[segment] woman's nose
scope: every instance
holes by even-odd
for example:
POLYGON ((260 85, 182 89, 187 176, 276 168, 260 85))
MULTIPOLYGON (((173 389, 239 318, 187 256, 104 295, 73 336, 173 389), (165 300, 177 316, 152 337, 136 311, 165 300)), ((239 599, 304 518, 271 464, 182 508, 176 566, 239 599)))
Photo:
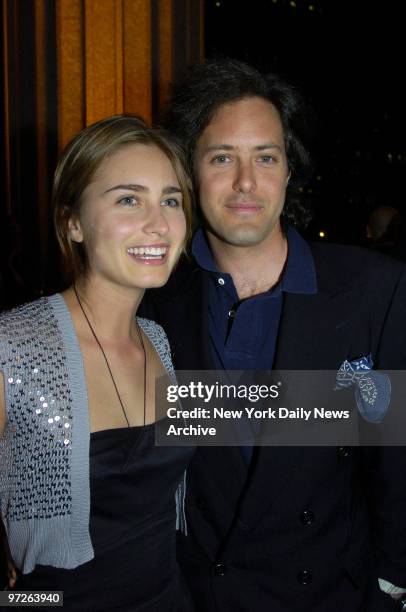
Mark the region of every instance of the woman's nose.
POLYGON ((150 209, 148 212, 148 215, 144 229, 147 233, 152 234, 156 234, 160 236, 163 236, 167 234, 169 230, 169 225, 164 213, 164 208, 160 206, 159 207, 150 209))

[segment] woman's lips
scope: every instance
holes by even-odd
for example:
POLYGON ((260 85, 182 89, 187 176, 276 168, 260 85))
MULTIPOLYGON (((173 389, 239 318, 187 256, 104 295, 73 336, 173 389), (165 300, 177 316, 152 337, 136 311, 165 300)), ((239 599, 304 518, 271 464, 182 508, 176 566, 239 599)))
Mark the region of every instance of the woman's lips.
POLYGON ((159 266, 164 264, 167 262, 169 250, 169 245, 161 246, 162 245, 157 246, 153 246, 137 247, 129 247, 127 250, 128 255, 134 260, 138 263, 145 265, 152 266, 159 266))

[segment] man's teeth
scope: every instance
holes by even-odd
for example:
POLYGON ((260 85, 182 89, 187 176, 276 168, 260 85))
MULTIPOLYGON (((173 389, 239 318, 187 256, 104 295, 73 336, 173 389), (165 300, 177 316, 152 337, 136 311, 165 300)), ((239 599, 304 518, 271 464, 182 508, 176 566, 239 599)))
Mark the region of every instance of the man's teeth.
POLYGON ((127 249, 127 252, 134 255, 144 255, 161 256, 165 255, 167 251, 167 247, 131 247, 127 249))

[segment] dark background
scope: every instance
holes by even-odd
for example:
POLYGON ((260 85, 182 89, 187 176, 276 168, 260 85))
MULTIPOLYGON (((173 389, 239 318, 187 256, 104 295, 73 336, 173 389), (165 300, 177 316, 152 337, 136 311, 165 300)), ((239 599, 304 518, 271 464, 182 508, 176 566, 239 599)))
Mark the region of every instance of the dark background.
POLYGON ((405 121, 406 97, 404 80, 405 68, 405 40, 402 1, 368 2, 357 0, 254 0, 238 3, 233 0, 207 0, 206 5, 206 57, 221 55, 245 60, 265 72, 276 72, 300 88, 313 108, 317 122, 312 150, 315 166, 314 178, 304 191, 304 195, 313 205, 315 216, 309 234, 316 238, 320 230, 325 230, 327 240, 348 243, 362 243, 369 211, 378 206, 391 204, 405 212, 404 179, 406 168, 406 131, 405 121))
MULTIPOLYGON (((405 61, 402 0, 367 2, 359 0, 205 0, 205 57, 219 55, 243 59, 264 71, 277 72, 300 88, 313 108, 316 121, 315 138, 310 148, 313 153, 315 169, 313 178, 300 194, 314 209, 314 220, 305 235, 318 240, 320 231, 325 233, 325 240, 363 245, 365 239, 365 227, 370 211, 377 206, 393 205, 406 214, 406 205, 403 186, 406 167, 406 142, 404 68, 405 61)), ((53 236, 51 220, 46 221, 52 176, 57 154, 56 67, 55 1, 46 0, 47 82, 47 99, 46 152, 39 150, 36 131, 34 4, 31 0, 14 3, 8 0, 9 14, 7 23, 2 15, 2 28, 9 33, 10 91, 11 116, 10 186, 0 181, 0 310, 61 289, 62 281, 57 244, 53 236), (47 176, 47 193, 40 193, 38 178, 40 164, 47 176)), ((182 32, 188 32, 186 21, 179 18, 172 41, 175 51, 182 32)), ((175 71, 180 73, 189 55, 178 50, 175 71)), ((4 114, 3 100, 5 82, 2 63, 0 67, 1 84, 0 113, 4 114)), ((0 166, 5 167, 4 147, 0 146, 0 166)))

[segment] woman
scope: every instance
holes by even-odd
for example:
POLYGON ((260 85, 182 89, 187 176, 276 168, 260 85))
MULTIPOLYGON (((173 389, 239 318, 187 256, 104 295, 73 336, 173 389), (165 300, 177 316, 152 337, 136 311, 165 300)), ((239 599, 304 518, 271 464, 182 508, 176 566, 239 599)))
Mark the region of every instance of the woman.
POLYGON ((191 210, 189 182, 176 147, 164 135, 148 128, 141 119, 117 115, 84 129, 66 148, 55 173, 53 194, 55 227, 71 284, 65 292, 41 299, 0 316, 0 364, 5 392, 0 394, 0 431, 4 432, 1 477, 1 507, 11 552, 18 571, 16 590, 64 590, 64 607, 71 610, 114 610, 170 611, 181 609, 175 554, 175 519, 182 528, 182 480, 192 449, 160 447, 154 445, 154 400, 155 378, 173 372, 166 335, 156 323, 134 316, 146 288, 163 286, 177 261, 190 230, 191 210))

